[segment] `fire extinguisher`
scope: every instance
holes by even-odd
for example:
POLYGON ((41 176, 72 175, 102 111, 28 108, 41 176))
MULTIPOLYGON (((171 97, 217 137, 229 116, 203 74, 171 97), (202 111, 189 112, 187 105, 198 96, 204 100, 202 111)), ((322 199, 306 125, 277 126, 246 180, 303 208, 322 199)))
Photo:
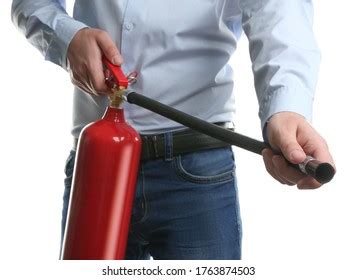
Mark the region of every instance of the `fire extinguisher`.
MULTIPOLYGON (((140 106, 212 137, 255 153, 261 155, 263 149, 270 148, 268 144, 220 127, 197 118, 142 95, 126 91, 129 81, 122 72, 120 67, 111 64, 108 60, 104 59, 104 65, 106 66, 107 84, 113 89, 113 93, 110 97, 110 104, 101 120, 89 125, 83 129, 80 136, 74 171, 73 181, 63 245, 62 259, 124 259, 137 174, 140 159, 141 143, 139 134, 131 127, 125 123, 124 113, 120 106, 122 100, 140 106)), ((302 163, 292 165, 293 167, 323 183, 329 182, 335 174, 335 169, 331 164, 317 160, 309 156, 302 163)), ((135 75, 130 79, 135 79, 135 75)))
POLYGON ((124 112, 120 105, 122 101, 120 96, 128 85, 128 79, 124 76, 119 67, 115 67, 105 59, 104 64, 107 68, 107 84, 112 88, 114 93, 110 97, 110 103, 102 119, 85 127, 82 131, 79 138, 67 219, 61 258, 66 259, 79 259, 83 260, 98 259, 124 259, 125 255, 132 206, 135 193, 136 180, 140 160, 141 142, 139 134, 125 122, 124 112))

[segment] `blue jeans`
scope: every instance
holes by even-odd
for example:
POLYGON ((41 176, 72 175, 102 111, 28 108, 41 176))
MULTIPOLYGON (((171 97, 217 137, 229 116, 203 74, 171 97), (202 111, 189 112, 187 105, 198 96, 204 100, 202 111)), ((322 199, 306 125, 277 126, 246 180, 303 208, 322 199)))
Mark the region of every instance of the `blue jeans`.
MULTIPOLYGON (((126 255, 126 259, 147 259, 151 256, 155 259, 177 260, 190 259, 204 260, 209 259, 241 259, 241 243, 242 233, 235 172, 234 156, 231 148, 221 148, 205 150, 172 157, 171 133, 165 133, 166 153, 165 158, 143 162, 140 167, 137 182, 136 195, 132 212, 131 222, 126 255)), ((65 225, 75 156, 75 152, 71 151, 65 167, 66 177, 63 201, 62 226, 62 239, 65 225)))

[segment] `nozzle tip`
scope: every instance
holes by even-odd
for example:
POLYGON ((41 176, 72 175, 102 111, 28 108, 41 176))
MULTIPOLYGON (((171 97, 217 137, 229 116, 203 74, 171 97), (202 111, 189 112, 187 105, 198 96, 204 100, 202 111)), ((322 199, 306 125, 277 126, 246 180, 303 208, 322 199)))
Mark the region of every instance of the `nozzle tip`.
POLYGON ((331 164, 327 163, 320 163, 316 169, 315 172, 315 179, 321 183, 323 183, 321 184, 327 183, 332 180, 335 174, 335 170, 333 166, 331 164))

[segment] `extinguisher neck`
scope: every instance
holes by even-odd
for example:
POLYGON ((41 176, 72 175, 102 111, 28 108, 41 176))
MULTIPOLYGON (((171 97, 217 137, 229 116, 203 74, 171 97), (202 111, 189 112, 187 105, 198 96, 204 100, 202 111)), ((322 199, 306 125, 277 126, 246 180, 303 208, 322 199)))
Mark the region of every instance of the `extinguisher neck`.
POLYGON ((117 108, 109 106, 108 106, 103 117, 103 119, 110 121, 126 123, 125 122, 124 110, 121 108, 117 108))

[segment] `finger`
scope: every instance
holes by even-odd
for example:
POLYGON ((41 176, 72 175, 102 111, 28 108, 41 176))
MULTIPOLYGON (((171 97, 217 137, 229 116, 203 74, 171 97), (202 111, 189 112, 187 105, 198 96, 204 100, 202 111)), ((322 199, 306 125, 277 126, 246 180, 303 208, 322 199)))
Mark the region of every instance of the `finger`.
POLYGON ((280 159, 277 160, 282 160, 281 157, 282 156, 273 156, 272 159, 273 167, 275 171, 275 172, 279 178, 281 178, 282 181, 286 184, 290 186, 296 185, 295 184, 295 183, 289 180, 287 177, 283 176, 283 174, 279 171, 279 167, 276 164, 276 157, 280 159))
POLYGON ((96 92, 100 94, 109 94, 111 93, 105 82, 104 70, 102 64, 101 60, 97 60, 99 61, 94 63, 94 62, 89 65, 88 79, 90 83, 90 85, 95 91, 96 92))
POLYGON ((93 71, 89 71, 88 75, 89 83, 90 86, 93 90, 94 91, 99 94, 110 94, 111 92, 105 82, 105 78, 103 72, 104 71, 102 68, 101 70, 93 71))
POLYGON ((314 189, 318 188, 323 185, 316 180, 310 176, 306 176, 306 177, 302 179, 297 183, 297 187, 300 189, 314 189))
POLYGON ((296 164, 300 163, 305 159, 306 155, 303 149, 299 144, 297 141, 295 134, 285 133, 278 136, 281 138, 277 139, 277 141, 278 145, 285 158, 290 162, 296 164))
POLYGON ((79 75, 72 71, 69 71, 70 77, 72 84, 84 91, 89 93, 92 91, 81 81, 84 79, 80 78, 79 79, 79 75))
POLYGON ((90 80, 89 79, 87 86, 90 90, 90 93, 94 95, 99 96, 98 92, 96 90, 90 80))
POLYGON ((274 155, 272 159, 273 164, 277 174, 290 185, 294 185, 303 178, 305 177, 305 175, 288 164, 287 162, 282 156, 278 155, 274 155))
POLYGON ((95 71, 90 71, 89 74, 89 79, 91 87, 98 93, 101 94, 109 94, 111 93, 109 88, 108 87, 105 82, 105 78, 103 73, 104 73, 102 68, 97 68, 101 70, 95 71))
POLYGON ((93 50, 92 58, 88 63, 87 79, 90 86, 97 94, 109 94, 111 93, 105 82, 104 68, 103 67, 102 60, 102 56, 99 46, 94 52, 93 50))
POLYGON ((97 92, 91 83, 89 73, 86 66, 84 65, 82 65, 79 69, 78 71, 71 71, 71 77, 73 82, 74 80, 74 84, 78 86, 81 89, 90 94, 97 95, 98 95, 97 92))
POLYGON ((271 149, 264 149, 262 152, 262 154, 264 162, 266 169, 273 178, 278 181, 282 184, 286 184, 286 182, 276 174, 272 160, 272 158, 274 155, 271 149))
POLYGON ((315 139, 309 143, 307 143, 305 148, 304 148, 307 153, 316 159, 322 162, 327 162, 331 164, 336 168, 335 165, 334 161, 329 150, 328 146, 326 142, 323 138, 319 136, 315 139))
POLYGON ((70 72, 70 77, 73 83, 77 84, 81 84, 82 86, 86 86, 87 84, 87 71, 85 65, 81 65, 80 67, 75 67, 77 68, 70 69, 69 74, 70 72))
POLYGON ((106 58, 110 60, 113 64, 117 65, 121 65, 123 63, 123 59, 119 51, 114 43, 106 32, 100 32, 98 38, 98 44, 99 46, 106 58))
MULTIPOLYGON (((334 162, 330 152, 329 151, 328 146, 325 140, 319 135, 315 135, 315 136, 310 138, 303 147, 307 154, 311 155, 311 156, 320 161, 329 163, 333 166, 335 171, 336 171, 335 163, 334 162)), ((308 176, 302 180, 298 183, 298 188, 303 189, 313 189, 318 188, 323 185, 316 180, 310 176, 308 176)))
POLYGON ((91 90, 92 89, 90 89, 78 81, 74 80, 72 80, 72 84, 74 85, 83 91, 90 94, 92 93, 91 90))

